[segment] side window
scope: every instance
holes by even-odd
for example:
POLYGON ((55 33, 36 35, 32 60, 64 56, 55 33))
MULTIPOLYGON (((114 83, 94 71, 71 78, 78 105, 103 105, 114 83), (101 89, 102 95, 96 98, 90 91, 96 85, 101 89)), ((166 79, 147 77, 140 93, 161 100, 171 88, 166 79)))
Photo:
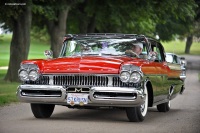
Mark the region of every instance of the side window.
POLYGON ((146 43, 143 43, 143 47, 141 55, 140 53, 140 58, 147 59, 148 58, 147 55, 147 50, 148 52, 147 48, 146 43))
POLYGON ((152 42, 152 51, 157 53, 156 58, 155 62, 156 61, 157 62, 161 62, 165 61, 164 58, 163 49, 162 45, 156 42, 152 42))

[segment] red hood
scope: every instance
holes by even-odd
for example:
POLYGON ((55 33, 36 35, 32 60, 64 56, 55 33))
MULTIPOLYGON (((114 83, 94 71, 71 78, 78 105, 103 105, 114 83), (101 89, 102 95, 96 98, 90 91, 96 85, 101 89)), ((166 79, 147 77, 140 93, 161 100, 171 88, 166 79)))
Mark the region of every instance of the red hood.
POLYGON ((134 59, 129 57, 120 57, 112 56, 114 57, 108 56, 104 57, 104 56, 87 56, 83 57, 74 57, 60 58, 48 60, 39 60, 25 61, 22 63, 30 63, 30 62, 38 65, 42 73, 99 73, 104 74, 108 73, 111 74, 115 74, 119 73, 120 67, 122 63, 132 61, 130 62, 134 61, 134 59))

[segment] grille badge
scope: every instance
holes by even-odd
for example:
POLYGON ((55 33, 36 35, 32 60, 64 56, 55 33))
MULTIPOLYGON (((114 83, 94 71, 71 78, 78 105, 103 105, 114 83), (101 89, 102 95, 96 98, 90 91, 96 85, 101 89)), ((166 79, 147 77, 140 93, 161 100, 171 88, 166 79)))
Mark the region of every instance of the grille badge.
POLYGON ((68 92, 81 93, 88 93, 90 89, 89 87, 68 87, 67 90, 68 92))
POLYGON ((75 92, 82 92, 82 88, 75 88, 75 92))

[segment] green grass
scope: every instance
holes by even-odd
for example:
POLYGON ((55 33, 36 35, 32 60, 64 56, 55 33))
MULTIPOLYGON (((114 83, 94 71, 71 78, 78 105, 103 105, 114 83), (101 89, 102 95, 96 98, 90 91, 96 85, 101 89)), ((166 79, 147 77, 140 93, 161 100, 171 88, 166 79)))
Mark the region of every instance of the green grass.
MULTIPOLYGON (((170 52, 175 53, 181 55, 186 53, 184 53, 185 51, 185 47, 186 43, 185 41, 181 41, 177 40, 178 41, 163 42, 162 43, 165 49, 165 52, 170 52)), ((200 42, 193 42, 193 43, 190 50, 190 54, 193 55, 200 55, 200 42)))
POLYGON ((18 102, 16 95, 17 86, 21 83, 15 83, 5 82, 3 79, 5 75, 7 70, 0 70, 0 106, 2 106, 10 103, 17 102, 18 102))
MULTIPOLYGON (((44 42, 39 42, 41 41, 31 39, 30 49, 28 57, 28 59, 37 59, 35 58, 40 59, 38 58, 42 59, 46 58, 45 57, 43 53, 45 52, 43 51, 50 49, 50 45, 49 44, 44 42)), ((2 35, 0 38, 0 67, 3 66, 8 66, 10 53, 10 44, 12 35, 2 35)))

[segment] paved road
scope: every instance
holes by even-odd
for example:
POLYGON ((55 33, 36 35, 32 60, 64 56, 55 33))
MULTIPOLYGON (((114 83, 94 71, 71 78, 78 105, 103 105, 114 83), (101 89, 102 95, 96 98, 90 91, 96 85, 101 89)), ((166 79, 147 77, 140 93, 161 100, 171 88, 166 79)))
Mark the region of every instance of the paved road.
POLYGON ((166 113, 162 113, 157 111, 155 107, 148 109, 148 114, 144 122, 138 123, 129 123, 125 113, 123 110, 111 110, 107 109, 101 110, 89 110, 69 109, 65 107, 60 106, 56 106, 54 113, 50 119, 35 119, 32 114, 30 108, 29 104, 23 103, 18 104, 14 104, 0 108, 0 133, 136 133, 134 132, 141 133, 199 133, 200 131, 200 82, 198 81, 197 74, 200 71, 194 70, 190 70, 187 72, 186 89, 183 95, 180 95, 172 101, 172 106, 170 111, 166 113))
POLYGON ((200 70, 200 55, 183 55, 182 54, 183 58, 184 56, 187 62, 187 68, 189 69, 193 69, 200 70))

